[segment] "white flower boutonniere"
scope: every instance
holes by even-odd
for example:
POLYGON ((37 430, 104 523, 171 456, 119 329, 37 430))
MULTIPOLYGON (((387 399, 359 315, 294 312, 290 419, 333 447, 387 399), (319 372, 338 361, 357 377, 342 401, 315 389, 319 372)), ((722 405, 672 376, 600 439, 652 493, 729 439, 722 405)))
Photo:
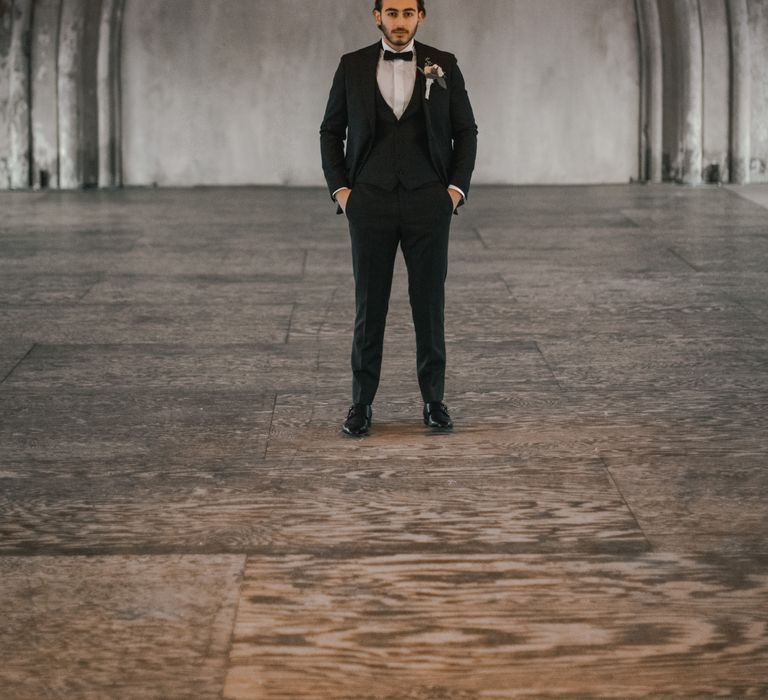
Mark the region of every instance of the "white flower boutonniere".
POLYGON ((429 99, 431 87, 436 82, 441 88, 446 89, 447 85, 445 79, 445 74, 442 68, 438 65, 432 63, 429 57, 425 61, 425 68, 417 67, 423 73, 426 79, 426 99, 429 99))

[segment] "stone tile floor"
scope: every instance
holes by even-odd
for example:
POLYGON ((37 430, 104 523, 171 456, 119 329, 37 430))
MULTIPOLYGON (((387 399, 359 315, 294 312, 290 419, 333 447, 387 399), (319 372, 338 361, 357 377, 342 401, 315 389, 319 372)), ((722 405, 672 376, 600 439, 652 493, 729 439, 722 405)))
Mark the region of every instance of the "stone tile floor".
POLYGON ((636 186, 478 188, 453 224, 448 292, 448 400, 458 428, 451 435, 431 435, 422 426, 404 268, 398 263, 373 434, 365 440, 344 439, 338 429, 348 404, 352 309, 351 268, 345 224, 321 189, 235 188, 0 193, 0 697, 7 700, 49 698, 153 698, 416 699, 767 696, 768 680, 768 188, 636 186))

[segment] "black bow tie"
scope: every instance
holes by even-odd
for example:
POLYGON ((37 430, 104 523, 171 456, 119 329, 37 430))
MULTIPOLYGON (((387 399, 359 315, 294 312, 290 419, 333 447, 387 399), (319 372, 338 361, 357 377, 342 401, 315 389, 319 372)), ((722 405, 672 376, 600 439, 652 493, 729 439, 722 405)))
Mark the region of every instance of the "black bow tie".
POLYGON ((394 52, 386 50, 384 52, 384 60, 391 61, 397 60, 412 61, 413 59, 413 51, 399 52, 394 52))

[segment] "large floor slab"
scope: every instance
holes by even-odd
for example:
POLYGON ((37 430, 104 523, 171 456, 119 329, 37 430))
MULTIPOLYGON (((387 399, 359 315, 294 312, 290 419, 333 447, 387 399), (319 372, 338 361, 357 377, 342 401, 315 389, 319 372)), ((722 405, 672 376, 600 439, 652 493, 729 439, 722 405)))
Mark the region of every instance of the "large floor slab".
POLYGON ((0 605, 3 611, 0 639, 3 660, 0 666, 0 693, 3 698, 25 700, 53 698, 196 698, 215 700, 221 694, 244 561, 243 556, 169 556, 95 557, 0 557, 0 605))
POLYGON ((454 460, 409 459, 396 453, 365 461, 340 452, 335 459, 309 456, 280 463, 219 459, 218 465, 201 463, 196 471, 184 466, 190 457, 151 468, 147 461, 118 464, 60 462, 55 472, 53 465, 33 465, 28 472, 7 469, 0 506, 7 517, 0 526, 2 553, 262 552, 267 553, 312 552, 338 556, 361 552, 464 551, 644 551, 650 546, 599 458, 514 457, 454 460))
POLYGON ((276 698, 371 698, 583 698, 761 696, 768 692, 768 577, 765 572, 730 575, 704 561, 664 554, 648 554, 626 559, 584 555, 524 556, 454 555, 434 556, 414 555, 327 561, 310 557, 250 558, 246 569, 224 696, 229 699, 276 698))

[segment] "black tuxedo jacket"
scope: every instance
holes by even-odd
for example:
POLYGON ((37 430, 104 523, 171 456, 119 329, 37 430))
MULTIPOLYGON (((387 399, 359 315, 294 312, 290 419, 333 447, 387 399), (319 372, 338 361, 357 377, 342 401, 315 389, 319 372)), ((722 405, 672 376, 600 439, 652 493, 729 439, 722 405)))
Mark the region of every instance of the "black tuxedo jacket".
MULTIPOLYGON (((322 167, 331 194, 340 188, 354 186, 356 177, 367 159, 374 141, 376 122, 377 67, 381 48, 381 40, 376 44, 342 56, 334 78, 320 132, 322 167)), ((447 89, 435 84, 431 87, 430 96, 426 100, 426 77, 417 69, 415 89, 422 102, 425 115, 429 152, 436 171, 445 186, 452 184, 460 188, 468 196, 477 147, 477 128, 462 74, 454 55, 416 41, 415 46, 417 65, 424 69, 427 59, 444 70, 447 89)))

